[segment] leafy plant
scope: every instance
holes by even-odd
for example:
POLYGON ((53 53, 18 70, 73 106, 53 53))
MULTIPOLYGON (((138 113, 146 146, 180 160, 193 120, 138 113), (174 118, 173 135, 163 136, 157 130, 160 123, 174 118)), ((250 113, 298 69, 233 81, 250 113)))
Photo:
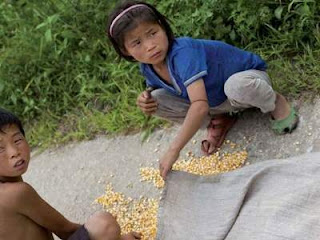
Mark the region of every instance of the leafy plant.
MULTIPOLYGON (((93 0, 50 0, 46 1, 26 0, 3 0, 0 4, 0 94, 1 106, 15 112, 27 123, 32 144, 46 146, 59 142, 89 138, 97 134, 107 134, 132 131, 143 129, 146 137, 151 130, 165 122, 147 118, 135 107, 136 96, 145 88, 143 79, 140 75, 136 64, 119 61, 105 35, 106 20, 108 13, 118 1, 114 0, 103 1, 93 0)), ((319 92, 320 87, 319 70, 320 33, 319 29, 320 15, 320 2, 315 0, 168 0, 148 0, 170 19, 176 36, 189 36, 197 38, 217 39, 258 53, 268 61, 275 88, 288 95, 295 96, 305 91, 319 92)))

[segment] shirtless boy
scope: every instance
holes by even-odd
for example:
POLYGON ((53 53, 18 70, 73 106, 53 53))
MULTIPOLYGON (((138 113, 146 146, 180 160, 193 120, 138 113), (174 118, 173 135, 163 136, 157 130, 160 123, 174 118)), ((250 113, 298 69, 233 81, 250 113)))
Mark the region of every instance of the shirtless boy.
POLYGON ((130 240, 141 239, 140 234, 132 232, 126 235, 120 236, 120 228, 118 224, 111 214, 104 212, 97 213, 90 217, 88 221, 83 225, 76 224, 68 220, 39 196, 35 190, 28 184, 23 181, 22 176, 27 170, 30 158, 30 149, 25 137, 24 129, 19 119, 10 112, 0 109, 0 227, 0 240, 53 240, 53 233, 62 239, 75 240, 130 240))

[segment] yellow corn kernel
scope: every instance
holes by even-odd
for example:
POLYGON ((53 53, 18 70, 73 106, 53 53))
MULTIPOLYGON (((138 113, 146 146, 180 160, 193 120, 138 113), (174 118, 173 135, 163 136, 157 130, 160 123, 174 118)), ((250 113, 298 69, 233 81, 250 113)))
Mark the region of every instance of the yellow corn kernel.
MULTIPOLYGON (((114 192, 111 184, 107 185, 105 194, 97 199, 96 202, 100 204, 109 212, 116 217, 121 229, 122 233, 128 233, 132 231, 140 232, 142 235, 142 240, 154 240, 157 232, 157 216, 159 205, 159 200, 154 199, 141 196, 137 199, 133 199, 125 196, 121 193, 114 192)), ((179 160, 173 165, 173 169, 187 172, 199 175, 211 175, 225 172, 237 169, 245 164, 248 155, 246 150, 230 153, 225 153, 217 152, 211 156, 195 157, 190 154, 190 160, 179 160)), ((158 169, 147 167, 145 168, 140 168, 141 182, 151 182, 159 189, 164 187, 164 182, 160 176, 158 169)), ((231 148, 238 147, 229 141, 228 144, 230 144, 231 148)))

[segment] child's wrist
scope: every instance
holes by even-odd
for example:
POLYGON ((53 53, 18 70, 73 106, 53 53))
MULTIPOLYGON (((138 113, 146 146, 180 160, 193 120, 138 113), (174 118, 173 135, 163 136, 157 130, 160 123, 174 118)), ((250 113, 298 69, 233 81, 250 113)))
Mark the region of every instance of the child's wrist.
POLYGON ((176 153, 180 153, 180 152, 182 148, 181 148, 178 146, 174 144, 173 144, 169 147, 169 151, 172 152, 176 153))

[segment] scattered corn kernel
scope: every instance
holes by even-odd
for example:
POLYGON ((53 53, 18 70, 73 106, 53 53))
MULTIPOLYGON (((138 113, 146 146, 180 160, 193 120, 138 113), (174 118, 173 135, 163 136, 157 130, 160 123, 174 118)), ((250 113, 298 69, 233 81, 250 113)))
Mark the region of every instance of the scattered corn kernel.
POLYGON ((129 183, 127 186, 127 188, 133 188, 133 183, 129 183))
POLYGON ((141 168, 140 171, 141 181, 144 181, 151 182, 159 189, 164 187, 164 182, 160 175, 160 171, 157 169, 149 167, 145 167, 147 168, 141 168))
MULTIPOLYGON (((159 207, 159 203, 160 199, 152 199, 141 195, 138 199, 127 198, 121 193, 114 192, 112 186, 109 184, 106 188, 105 194, 94 201, 99 203, 110 213, 117 218, 123 234, 133 231, 140 232, 142 235, 142 240, 155 240, 157 229, 157 215, 159 207)), ((173 165, 173 169, 187 172, 199 175, 211 175, 234 170, 246 164, 246 165, 250 164, 249 162, 245 163, 248 154, 245 150, 232 153, 222 153, 218 152, 208 157, 205 156, 197 158, 193 156, 188 161, 184 160, 179 160, 173 165)), ((160 176, 158 169, 148 167, 140 168, 141 182, 151 182, 159 189, 164 187, 164 182, 160 176)))
POLYGON ((189 157, 193 156, 193 153, 190 151, 189 150, 186 154, 187 157, 189 157))
POLYGON ((159 201, 141 196, 139 200, 132 200, 131 198, 127 198, 121 193, 114 192, 112 186, 109 184, 104 195, 94 201, 100 204, 109 212, 116 218, 121 228, 122 233, 128 233, 134 231, 142 233, 142 240, 148 240, 155 239, 156 234, 157 218, 157 214, 159 206, 159 201))

